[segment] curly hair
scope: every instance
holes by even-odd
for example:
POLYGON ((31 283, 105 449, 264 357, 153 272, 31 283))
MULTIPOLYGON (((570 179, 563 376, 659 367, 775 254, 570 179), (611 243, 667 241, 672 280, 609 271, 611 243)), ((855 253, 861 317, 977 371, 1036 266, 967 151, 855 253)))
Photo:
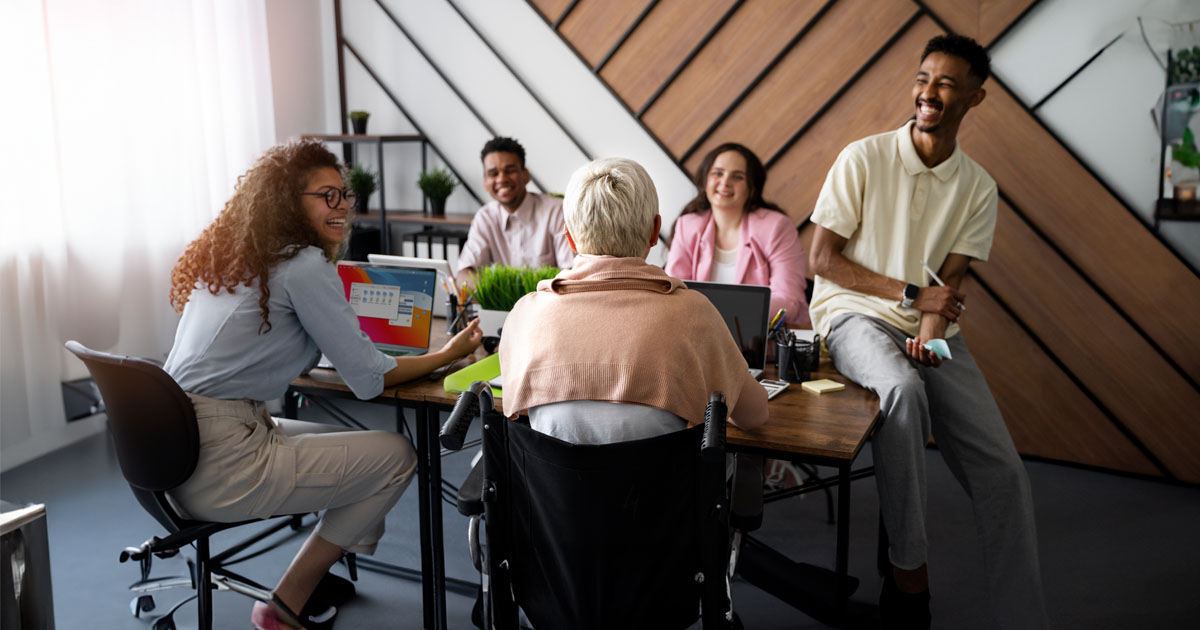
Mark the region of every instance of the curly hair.
POLYGON ((525 168, 525 151, 521 144, 516 140, 509 137, 495 136, 485 144, 480 154, 481 161, 485 160, 488 154, 495 152, 505 152, 517 155, 521 167, 525 168))
POLYGON ((759 159, 749 148, 737 143, 727 142, 716 147, 705 156, 694 175, 693 182, 697 189, 697 195, 681 211, 680 216, 687 214, 708 210, 712 207, 707 196, 707 178, 718 156, 723 153, 733 151, 742 155, 746 163, 746 180, 749 193, 746 204, 746 209, 758 208, 782 212, 784 211, 776 204, 763 198, 763 192, 767 176, 765 167, 759 159))
POLYGON ((258 302, 262 317, 259 334, 271 330, 268 305, 270 294, 268 283, 269 273, 276 264, 292 258, 308 245, 322 247, 328 261, 336 261, 341 246, 324 246, 307 218, 300 195, 314 169, 329 168, 341 170, 336 156, 319 141, 301 140, 278 145, 265 152, 237 181, 233 195, 216 219, 187 247, 172 270, 170 302, 177 312, 182 312, 193 290, 203 287, 216 296, 223 290, 232 293, 239 285, 258 286, 260 293, 258 302))
POLYGON ((928 41, 921 55, 922 62, 931 54, 936 52, 960 58, 969 64, 969 74, 975 77, 981 85, 990 75, 990 60, 986 49, 979 44, 973 39, 959 35, 952 34, 937 36, 928 41))

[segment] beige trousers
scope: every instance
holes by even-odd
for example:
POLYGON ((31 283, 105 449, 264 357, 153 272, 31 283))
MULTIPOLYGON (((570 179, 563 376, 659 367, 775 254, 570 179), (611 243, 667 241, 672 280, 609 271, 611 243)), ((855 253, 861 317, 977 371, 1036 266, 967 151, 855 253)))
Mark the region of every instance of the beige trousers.
POLYGON ((325 511, 315 533, 350 552, 372 554, 383 532, 385 516, 406 489, 418 462, 415 450, 406 438, 390 431, 353 431, 334 426, 269 417, 262 402, 221 400, 188 394, 196 411, 200 436, 200 451, 198 467, 186 483, 170 492, 170 497, 186 516, 200 520, 228 522, 279 515, 325 511))

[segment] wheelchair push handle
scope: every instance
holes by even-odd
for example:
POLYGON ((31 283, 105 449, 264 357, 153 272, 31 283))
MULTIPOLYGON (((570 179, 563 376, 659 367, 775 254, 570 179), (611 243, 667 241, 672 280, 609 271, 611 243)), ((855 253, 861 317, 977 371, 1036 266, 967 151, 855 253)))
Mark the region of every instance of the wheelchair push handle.
POLYGON ((727 410, 724 393, 720 392, 713 392, 706 408, 704 429, 701 447, 702 458, 706 461, 713 461, 724 458, 727 410))
POLYGON ((461 449, 470 425, 474 418, 478 416, 486 396, 487 411, 491 411, 493 403, 490 385, 485 381, 476 381, 465 391, 461 393, 449 417, 441 429, 439 438, 442 447, 454 451, 461 449))

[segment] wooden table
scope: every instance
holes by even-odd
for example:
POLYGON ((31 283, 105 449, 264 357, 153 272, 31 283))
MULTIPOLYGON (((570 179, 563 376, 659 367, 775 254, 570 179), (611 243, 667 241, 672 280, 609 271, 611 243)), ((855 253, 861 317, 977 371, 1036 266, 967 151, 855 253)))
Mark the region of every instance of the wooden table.
MULTIPOLYGON (((852 466, 879 419, 879 398, 835 371, 828 358, 823 358, 819 369, 811 378, 826 378, 845 384, 843 391, 818 395, 805 391, 796 383, 768 403, 771 419, 766 425, 752 431, 744 431, 731 424, 727 429, 727 443, 732 451, 749 453, 836 468, 838 493, 837 539, 835 561, 834 607, 839 615, 844 609, 846 597, 850 492, 851 480, 865 472, 852 470, 852 466)), ((412 408, 416 413, 415 447, 418 452, 418 474, 422 552, 422 582, 425 599, 425 628, 445 629, 445 595, 446 583, 442 537, 440 450, 436 412, 452 408, 459 394, 445 391, 441 381, 423 378, 385 390, 374 402, 394 405, 397 410, 397 423, 403 423, 403 408, 412 408)), ((296 391, 347 397, 353 396, 332 370, 316 369, 292 383, 296 391)), ((782 492, 787 496, 811 489, 802 487, 782 492)), ((764 377, 775 378, 775 367, 769 364, 764 377)), ((470 358, 477 360, 487 356, 481 348, 470 358)), ((469 363, 461 359, 449 371, 460 369, 469 363)), ((445 330, 440 318, 434 321, 435 330, 445 330)), ((496 399, 497 410, 502 409, 502 399, 496 399)))

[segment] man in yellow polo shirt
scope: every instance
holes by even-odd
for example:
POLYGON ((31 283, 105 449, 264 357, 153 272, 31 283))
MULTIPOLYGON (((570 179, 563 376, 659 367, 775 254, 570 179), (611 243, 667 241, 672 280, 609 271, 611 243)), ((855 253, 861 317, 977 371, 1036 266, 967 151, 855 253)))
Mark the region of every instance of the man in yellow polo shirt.
POLYGON ((1026 473, 988 386, 955 323, 967 313, 967 296, 958 289, 972 259, 986 261, 991 246, 997 211, 997 185, 982 167, 958 149, 956 135, 964 115, 984 101, 989 62, 986 51, 970 38, 952 35, 933 38, 924 50, 913 88, 915 118, 898 130, 855 141, 842 151, 828 174, 811 219, 816 226, 809 260, 816 279, 810 311, 814 327, 825 339, 837 370, 879 395, 883 419, 873 442, 874 463, 892 570, 885 573, 879 609, 886 628, 928 628, 930 624, 927 557, 925 447, 932 432, 948 466, 972 498, 978 534, 983 547, 994 627, 1034 629, 1047 627, 1032 503, 1026 473), (933 340, 945 341, 941 355, 924 344, 933 340))

